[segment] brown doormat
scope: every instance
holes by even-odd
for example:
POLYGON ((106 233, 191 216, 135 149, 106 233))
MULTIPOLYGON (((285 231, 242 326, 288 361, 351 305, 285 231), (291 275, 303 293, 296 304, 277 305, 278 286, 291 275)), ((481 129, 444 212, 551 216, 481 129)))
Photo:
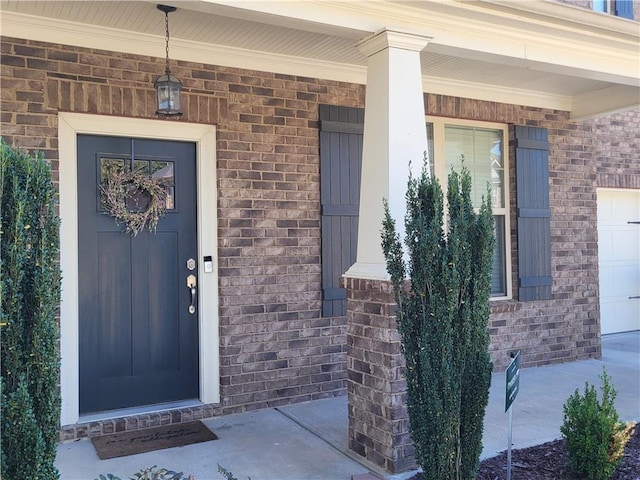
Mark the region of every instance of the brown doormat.
POLYGON ((101 460, 137 454, 157 450, 216 440, 218 437, 200 421, 170 425, 141 430, 124 432, 96 437, 91 439, 98 455, 101 460))

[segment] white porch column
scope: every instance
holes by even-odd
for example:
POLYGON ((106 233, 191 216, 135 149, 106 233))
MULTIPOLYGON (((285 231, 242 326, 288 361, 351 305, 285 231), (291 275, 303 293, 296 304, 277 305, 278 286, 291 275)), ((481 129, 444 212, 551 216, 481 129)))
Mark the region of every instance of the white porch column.
POLYGON ((390 286, 381 245, 381 234, 383 215, 383 198, 387 198, 398 231, 404 240, 405 197, 410 161, 419 172, 427 145, 420 59, 420 51, 428 44, 429 38, 385 29, 363 40, 358 47, 368 58, 357 254, 357 262, 346 272, 347 308, 347 355, 349 418, 349 445, 352 450, 388 471, 395 473, 415 466, 413 447, 409 434, 406 407, 403 398, 407 387, 402 372, 404 364, 395 318, 395 302, 390 286))
POLYGON ((384 29, 362 40, 357 47, 368 57, 362 168, 357 251, 357 262, 346 272, 345 277, 378 280, 388 279, 381 244, 381 232, 383 216, 383 197, 388 199, 391 213, 396 222, 397 230, 404 241, 405 197, 410 161, 414 172, 419 172, 427 145, 420 59, 420 52, 431 38, 384 29))

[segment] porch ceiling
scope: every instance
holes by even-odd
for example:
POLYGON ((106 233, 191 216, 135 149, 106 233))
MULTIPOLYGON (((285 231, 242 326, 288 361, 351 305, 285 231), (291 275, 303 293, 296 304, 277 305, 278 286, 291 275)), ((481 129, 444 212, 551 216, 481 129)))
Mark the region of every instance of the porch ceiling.
MULTIPOLYGON (((580 119, 640 106, 640 23, 545 0, 474 0, 404 1, 372 0, 360 1, 338 0, 255 1, 247 0, 166 1, 179 9, 170 16, 171 58, 252 69, 362 83, 366 82, 366 60, 356 46, 358 40, 384 27, 425 35, 432 39, 422 53, 424 90, 434 93, 571 111, 572 118, 580 119)), ((3 35, 164 57, 164 21, 154 1, 43 1, 1 0, 1 30, 3 35)))

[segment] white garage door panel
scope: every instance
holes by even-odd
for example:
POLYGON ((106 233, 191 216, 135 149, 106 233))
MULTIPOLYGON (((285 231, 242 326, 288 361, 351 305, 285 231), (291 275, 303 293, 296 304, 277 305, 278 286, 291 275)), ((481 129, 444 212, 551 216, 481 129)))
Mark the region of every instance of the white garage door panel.
POLYGON ((600 293, 601 297, 609 300, 613 297, 618 297, 628 299, 629 296, 634 296, 639 293, 635 287, 638 285, 638 268, 625 265, 609 265, 603 266, 600 270, 600 293))
POLYGON ((640 224, 630 224, 629 221, 640 221, 640 190, 606 190, 598 190, 598 228, 601 326, 603 334, 627 331, 640 329, 640 298, 629 298, 640 296, 640 224))

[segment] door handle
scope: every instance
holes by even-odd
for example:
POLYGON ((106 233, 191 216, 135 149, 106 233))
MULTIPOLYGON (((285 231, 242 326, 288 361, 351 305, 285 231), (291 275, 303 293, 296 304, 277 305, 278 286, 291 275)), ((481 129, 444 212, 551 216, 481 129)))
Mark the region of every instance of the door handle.
POLYGON ((196 310, 195 304, 196 300, 196 289, 197 283, 195 275, 192 274, 188 275, 186 280, 187 286, 190 290, 190 304, 188 308, 189 314, 194 314, 196 310))

